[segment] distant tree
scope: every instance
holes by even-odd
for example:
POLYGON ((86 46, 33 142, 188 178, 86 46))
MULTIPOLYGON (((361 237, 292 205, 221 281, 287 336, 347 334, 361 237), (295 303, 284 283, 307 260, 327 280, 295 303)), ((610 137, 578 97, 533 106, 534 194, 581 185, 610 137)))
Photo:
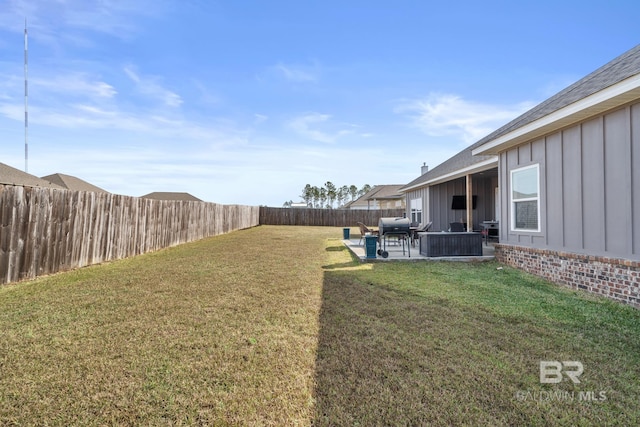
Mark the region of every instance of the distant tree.
POLYGON ((349 196, 349 187, 345 185, 341 187, 340 187, 337 192, 337 197, 338 207, 342 207, 346 202, 346 201, 349 196))
POLYGON ((358 195, 361 196, 367 193, 371 190, 371 186, 369 184, 365 184, 358 192, 358 195))
MULTIPOLYGON (((300 198, 306 203, 308 207, 319 208, 334 208, 337 201, 337 207, 342 207, 349 199, 354 200, 358 197, 370 191, 371 187, 369 184, 365 184, 359 191, 356 185, 345 185, 338 187, 329 180, 321 187, 306 184, 301 193, 300 198)), ((293 202, 289 201, 284 204, 290 207, 293 202)))
POLYGON ((313 188, 310 184, 306 184, 303 190, 301 197, 305 202, 308 206, 312 203, 313 197, 313 188))
POLYGON ((336 187, 332 182, 328 181, 325 184, 326 193, 328 202, 327 205, 329 208, 333 208, 337 195, 337 191, 336 187))
POLYGON ((289 201, 284 202, 283 207, 288 208, 290 208, 293 203, 293 201, 291 200, 289 201))
POLYGON ((353 185, 352 184, 349 188, 349 194, 351 195, 351 199, 352 201, 356 199, 358 195, 358 190, 357 186, 353 185))
POLYGON ((322 187, 320 188, 319 189, 319 202, 320 208, 323 208, 324 207, 327 200, 327 192, 326 188, 322 187))

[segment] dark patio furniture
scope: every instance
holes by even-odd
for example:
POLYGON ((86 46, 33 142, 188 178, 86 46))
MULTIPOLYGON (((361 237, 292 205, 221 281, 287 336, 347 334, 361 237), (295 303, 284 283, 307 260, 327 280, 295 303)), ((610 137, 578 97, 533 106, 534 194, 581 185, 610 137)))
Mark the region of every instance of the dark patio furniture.
POLYGON ((414 228, 413 226, 411 229, 411 242, 414 247, 416 243, 419 239, 419 235, 418 233, 424 232, 428 232, 432 226, 433 222, 429 222, 420 227, 419 225, 414 228))
POLYGON ((449 231, 452 232, 463 232, 467 230, 465 230, 465 226, 463 223, 459 222, 451 222, 450 225, 449 231))
POLYGON ((420 254, 429 257, 462 256, 482 256, 482 234, 471 232, 429 232, 425 233, 420 233, 420 254))
POLYGON ((491 239, 499 240, 499 221, 483 221, 481 224, 482 230, 482 234, 485 241, 485 245, 488 245, 488 241, 491 239))
POLYGON ((373 235, 378 236, 379 234, 378 230, 368 228, 365 224, 361 222, 357 222, 360 232, 360 238, 359 245, 361 244, 364 237, 368 233, 369 235, 373 235))

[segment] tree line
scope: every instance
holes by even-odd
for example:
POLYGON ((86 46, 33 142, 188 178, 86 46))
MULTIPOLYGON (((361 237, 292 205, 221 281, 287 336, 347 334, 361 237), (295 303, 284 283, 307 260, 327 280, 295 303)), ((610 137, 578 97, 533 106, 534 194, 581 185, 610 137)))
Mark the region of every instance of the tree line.
MULTIPOLYGON (((328 180, 323 186, 319 187, 306 184, 302 191, 300 197, 307 207, 314 208, 323 208, 332 209, 335 207, 340 207, 351 201, 355 200, 371 190, 371 186, 368 183, 359 189, 354 185, 344 185, 339 187, 328 180)), ((284 207, 291 207, 294 202, 291 199, 283 204, 284 207)))

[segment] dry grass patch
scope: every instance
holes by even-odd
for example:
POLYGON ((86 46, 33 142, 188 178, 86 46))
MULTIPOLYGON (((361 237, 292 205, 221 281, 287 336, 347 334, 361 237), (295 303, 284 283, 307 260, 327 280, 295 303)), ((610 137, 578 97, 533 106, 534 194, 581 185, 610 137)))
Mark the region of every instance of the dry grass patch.
POLYGON ((640 311, 559 288, 508 267, 497 271, 497 264, 427 263, 423 262, 359 264, 341 244, 342 229, 262 226, 130 259, 0 288, 0 425, 541 425, 637 425, 640 421, 640 311), (585 365, 581 384, 540 385, 539 360, 579 360, 585 365), (605 391, 605 401, 553 400, 533 400, 535 393, 557 391, 570 393, 605 391), (531 392, 533 396, 519 399, 518 392, 531 392))
POLYGON ((109 264, 74 271, 0 289, 0 374, 0 424, 100 425, 105 424, 140 425, 229 423, 234 424, 307 424, 312 415, 315 359, 322 280, 322 262, 328 230, 260 227, 109 264))

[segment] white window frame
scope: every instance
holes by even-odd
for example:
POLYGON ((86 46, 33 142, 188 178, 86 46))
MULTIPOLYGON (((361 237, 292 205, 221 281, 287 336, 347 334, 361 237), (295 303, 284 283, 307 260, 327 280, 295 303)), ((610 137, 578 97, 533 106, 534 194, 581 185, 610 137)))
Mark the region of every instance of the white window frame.
POLYGON ((510 170, 510 187, 509 196, 511 212, 511 231, 533 233, 541 231, 541 213, 540 192, 541 188, 540 181, 540 165, 537 164, 530 165, 510 170), (535 197, 514 199, 513 195, 514 191, 513 185, 514 179, 514 174, 524 171, 530 169, 536 169, 536 174, 537 196, 535 197), (526 202, 528 201, 535 201, 537 208, 537 226, 535 229, 521 228, 516 228, 516 203, 521 202, 526 202))
POLYGON ((410 214, 411 222, 417 222, 421 224, 423 223, 423 209, 422 198, 415 198, 410 200, 410 214), (416 221, 415 217, 419 212, 420 220, 421 221, 416 221), (416 206, 418 207, 413 207, 416 206))

